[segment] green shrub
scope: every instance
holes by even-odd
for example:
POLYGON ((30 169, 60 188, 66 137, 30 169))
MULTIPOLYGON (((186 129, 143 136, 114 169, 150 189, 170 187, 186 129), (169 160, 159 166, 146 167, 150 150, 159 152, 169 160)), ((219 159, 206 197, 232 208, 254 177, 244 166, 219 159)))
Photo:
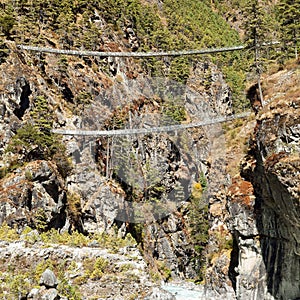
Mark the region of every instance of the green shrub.
MULTIPOLYGON (((59 172, 64 178, 72 171, 72 165, 66 154, 66 147, 62 144, 60 135, 52 133, 53 119, 53 112, 48 102, 44 96, 37 96, 33 104, 33 108, 30 112, 31 122, 25 123, 22 127, 18 129, 16 133, 12 138, 5 151, 24 156, 18 163, 23 164, 21 163, 39 159, 53 159, 57 166, 59 172)), ((8 172, 13 171, 13 160, 10 164, 8 172)))
POLYGON ((97 241, 103 248, 107 248, 112 251, 112 252, 117 253, 119 249, 128 246, 132 246, 136 244, 136 242, 134 238, 129 234, 126 235, 125 238, 118 237, 117 234, 97 233, 89 237, 97 241))
POLYGON ((47 244, 62 244, 71 246, 76 247, 80 247, 87 246, 90 241, 89 237, 82 234, 76 231, 75 231, 71 234, 65 231, 66 232, 61 233, 55 229, 51 229, 51 230, 41 233, 40 236, 42 241, 47 244))
POLYGON ((208 213, 209 211, 208 204, 205 203, 202 195, 203 191, 207 188, 207 182, 205 177, 202 172, 199 179, 199 182, 195 183, 192 188, 192 194, 190 198, 190 202, 188 208, 189 211, 188 216, 190 231, 190 238, 193 245, 195 253, 193 259, 197 262, 196 264, 198 267, 198 274, 199 280, 203 280, 204 276, 203 269, 204 264, 205 266, 205 258, 204 251, 209 239, 209 232, 208 234, 209 226, 208 213))
POLYGON ((157 261, 157 264, 159 272, 164 280, 165 281, 167 281, 171 279, 171 270, 166 266, 165 262, 161 261, 157 261))
POLYGON ((26 180, 31 181, 33 180, 33 176, 30 170, 25 170, 25 176, 26 180))
POLYGON ((5 221, 1 226, 0 229, 0 240, 9 241, 15 241, 19 239, 19 236, 16 230, 16 229, 9 227, 5 221))
POLYGON ((22 272, 22 274, 20 273, 14 274, 8 273, 0 274, 1 278, 1 280, 0 295, 2 299, 12 300, 19 299, 24 299, 29 292, 31 288, 31 283, 29 279, 28 279, 31 275, 26 272, 22 272))
POLYGON ((123 271, 125 273, 130 270, 134 269, 134 266, 132 264, 128 263, 120 265, 119 270, 122 274, 123 271))
POLYGON ((166 120, 168 123, 172 123, 177 124, 182 122, 186 120, 186 111, 184 105, 180 103, 180 100, 173 99, 175 100, 172 100, 174 101, 168 100, 162 105, 162 112, 163 116, 166 120))
POLYGON ((0 41, 0 64, 4 63, 9 54, 10 51, 6 44, 4 42, 0 41))
POLYGON ((9 37, 11 33, 11 31, 16 22, 15 19, 15 18, 12 14, 8 13, 7 13, 2 14, 1 12, 0 17, 0 29, 5 36, 9 37))
POLYGON ((81 219, 82 213, 81 203, 81 199, 80 195, 74 192, 68 192, 67 195, 67 208, 70 218, 75 225, 79 223, 81 219))
POLYGON ((39 208, 35 213, 32 218, 33 223, 34 222, 36 229, 40 232, 42 232, 46 230, 49 222, 48 218, 45 212, 42 208, 39 208))
POLYGON ((59 282, 57 288, 59 295, 64 296, 62 297, 67 297, 68 300, 81 300, 82 298, 81 294, 77 285, 71 284, 69 282, 66 278, 62 278, 59 282))
POLYGON ((97 280, 101 279, 101 278, 104 274, 104 273, 108 271, 109 263, 107 259, 100 257, 96 258, 86 258, 83 262, 84 274, 81 276, 77 277, 75 281, 77 284, 81 284, 86 283, 88 279, 97 280))
POLYGON ((59 141, 58 147, 54 154, 53 153, 52 159, 55 163, 58 171, 63 178, 65 178, 70 175, 73 169, 73 166, 71 158, 66 156, 66 147, 59 141))
POLYGON ((2 167, 0 169, 0 179, 4 178, 8 173, 9 175, 9 168, 6 166, 2 167))
POLYGON ((231 235, 229 236, 228 236, 221 232, 217 232, 215 235, 218 245, 218 253, 220 254, 222 251, 227 250, 231 250, 233 247, 233 239, 231 235))

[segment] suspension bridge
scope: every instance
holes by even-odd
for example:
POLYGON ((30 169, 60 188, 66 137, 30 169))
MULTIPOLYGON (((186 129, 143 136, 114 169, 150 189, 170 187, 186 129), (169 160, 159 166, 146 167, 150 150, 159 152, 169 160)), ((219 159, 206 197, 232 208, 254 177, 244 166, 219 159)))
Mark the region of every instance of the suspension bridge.
MULTIPOLYGON (((87 56, 110 57, 133 57, 140 58, 155 57, 176 56, 197 55, 210 54, 224 52, 240 51, 242 50, 251 49, 251 47, 244 45, 240 45, 227 47, 215 48, 207 48, 196 50, 169 51, 164 52, 160 51, 156 52, 102 52, 96 51, 74 50, 58 49, 54 48, 42 47, 26 45, 18 45, 17 48, 21 50, 39 52, 43 53, 58 54, 78 56, 87 56)), ((266 42, 255 46, 258 47, 264 47, 279 44, 281 43, 277 41, 272 41, 270 42, 266 42)))
POLYGON ((211 48, 196 50, 171 51, 163 52, 107 52, 89 51, 71 50, 41 47, 22 45, 17 45, 20 50, 32 51, 46 53, 58 54, 78 56, 86 56, 109 57, 134 57, 139 58, 173 56, 178 56, 195 55, 215 53, 222 52, 226 52, 242 50, 246 48, 246 46, 241 45, 229 47, 217 48, 211 48))
MULTIPOLYGON (((244 45, 240 45, 228 47, 216 48, 210 48, 195 50, 169 51, 163 52, 102 52, 96 51, 74 50, 70 50, 24 45, 19 45, 17 46, 20 50, 40 52, 43 53, 58 54, 78 56, 114 57, 128 57, 139 58, 156 57, 175 56, 198 55, 217 53, 223 52, 240 51, 249 48, 244 45)), ((251 112, 245 112, 243 113, 224 117, 224 116, 214 118, 194 123, 170 125, 157 127, 128 129, 110 130, 85 130, 53 129, 52 132, 58 134, 74 136, 114 136, 129 135, 142 134, 157 133, 177 131, 204 126, 220 123, 231 121, 235 119, 248 117, 251 112)), ((265 43, 259 46, 266 46, 280 43, 276 41, 265 43)))
POLYGON ((144 134, 157 133, 177 131, 204 126, 212 125, 214 124, 226 122, 241 118, 246 118, 252 113, 248 112, 244 112, 244 113, 232 115, 231 116, 223 117, 210 118, 210 119, 199 122, 192 123, 186 124, 180 124, 164 126, 147 128, 124 129, 114 130, 79 130, 57 129, 53 129, 51 132, 64 135, 79 136, 114 136, 129 135, 144 134))

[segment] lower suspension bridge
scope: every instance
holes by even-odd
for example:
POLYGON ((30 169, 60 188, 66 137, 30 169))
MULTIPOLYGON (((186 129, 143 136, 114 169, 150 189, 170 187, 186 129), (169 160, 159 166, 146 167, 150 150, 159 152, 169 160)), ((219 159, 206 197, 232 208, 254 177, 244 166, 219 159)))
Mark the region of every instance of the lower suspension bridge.
POLYGON ((249 117, 248 116, 252 113, 248 112, 243 112, 245 113, 231 115, 226 117, 218 117, 198 122, 186 124, 171 125, 165 126, 146 128, 125 129, 113 130, 79 130, 57 129, 53 129, 52 132, 58 134, 76 136, 114 136, 129 135, 144 134, 157 133, 177 131, 204 126, 231 121, 237 119, 249 117))

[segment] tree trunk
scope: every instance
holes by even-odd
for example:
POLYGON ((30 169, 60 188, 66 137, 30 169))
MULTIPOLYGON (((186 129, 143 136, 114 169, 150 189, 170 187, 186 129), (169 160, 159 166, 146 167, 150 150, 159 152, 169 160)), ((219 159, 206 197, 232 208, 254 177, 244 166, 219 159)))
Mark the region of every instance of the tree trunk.
MULTIPOLYGON (((295 56, 296 60, 298 60, 298 56, 297 41, 297 31, 298 30, 294 29, 294 42, 295 52, 295 56)), ((294 24, 296 27, 296 20, 294 20, 294 24)))
POLYGON ((257 77, 258 84, 259 94, 261 105, 263 107, 264 107, 264 103, 262 90, 261 83, 261 73, 259 63, 259 55, 257 39, 256 34, 254 39, 255 49, 255 62, 257 77))
POLYGON ((110 139, 111 138, 107 137, 107 147, 106 151, 107 149, 106 154, 106 179, 109 179, 110 177, 109 171, 110 161, 110 139))

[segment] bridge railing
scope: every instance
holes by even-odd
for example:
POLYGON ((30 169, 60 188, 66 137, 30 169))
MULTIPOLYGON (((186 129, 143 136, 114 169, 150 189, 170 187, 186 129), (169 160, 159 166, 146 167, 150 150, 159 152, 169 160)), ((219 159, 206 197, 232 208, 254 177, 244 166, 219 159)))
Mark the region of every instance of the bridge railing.
POLYGON ((198 127, 216 124, 217 123, 221 123, 234 120, 235 119, 248 117, 252 113, 248 112, 243 112, 245 113, 237 114, 225 117, 219 117, 211 119, 193 123, 185 124, 171 125, 158 127, 144 128, 129 129, 109 130, 85 130, 77 129, 79 130, 57 129, 53 129, 52 132, 58 134, 76 136, 114 136, 129 135, 142 134, 157 133, 177 131, 198 127))

